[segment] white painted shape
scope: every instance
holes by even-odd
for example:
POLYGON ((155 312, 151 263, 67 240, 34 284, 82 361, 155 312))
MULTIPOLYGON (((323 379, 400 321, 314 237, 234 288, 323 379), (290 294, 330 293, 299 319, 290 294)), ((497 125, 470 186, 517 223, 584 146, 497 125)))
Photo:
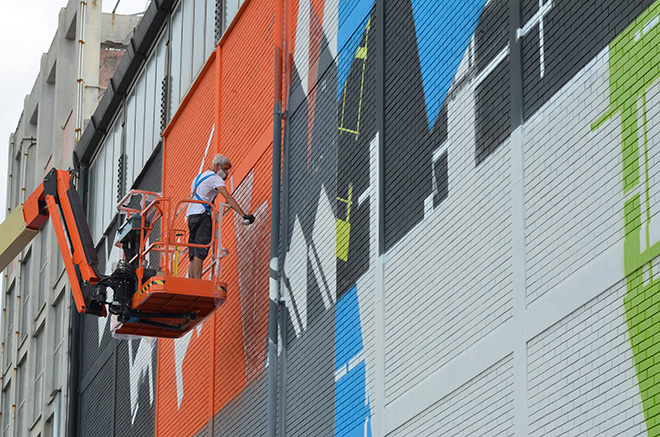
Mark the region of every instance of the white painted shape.
POLYGON ((331 206, 325 187, 322 186, 319 196, 319 202, 317 208, 315 222, 315 226, 312 232, 313 247, 309 247, 309 257, 313 271, 321 292, 326 310, 330 308, 335 303, 337 298, 336 281, 336 268, 337 264, 336 257, 336 219, 331 206))
POLYGON ((335 371, 335 382, 337 382, 345 376, 347 375, 348 371, 347 367, 346 365, 342 365, 340 368, 335 371))
POLYGON ((373 364, 367 360, 366 366, 368 379, 372 374, 374 379, 373 390, 373 401, 371 405, 373 435, 380 436, 384 435, 386 412, 385 406, 386 400, 386 307, 385 270, 386 254, 380 255, 378 243, 381 233, 379 215, 382 194, 381 189, 380 172, 379 131, 370 143, 370 186, 374 189, 375 198, 370 209, 370 262, 375 266, 374 289, 374 329, 373 364), (373 373, 369 370, 373 368, 373 373))
MULTIPOLYGON (((645 435, 644 417, 636 372, 634 366, 623 302, 626 291, 625 279, 621 278, 619 282, 608 289, 595 292, 596 297, 585 304, 574 308, 567 316, 551 326, 529 341, 529 369, 530 437, 542 437, 555 433, 547 431, 563 429, 562 435, 645 435), (578 422, 586 425, 579 430, 574 423, 578 422), (623 428, 617 431, 613 424, 623 424, 623 428)), ((573 289, 575 293, 582 294, 580 289, 573 289)))
POLYGON ((474 347, 463 353, 429 377, 398 398, 387 406, 385 417, 384 431, 382 435, 386 435, 400 427, 412 419, 418 414, 433 405, 444 397, 456 390, 493 365, 510 354, 511 340, 515 335, 513 323, 507 323, 493 332, 474 347))
POLYGON ((527 307, 525 239, 525 190, 523 127, 519 126, 512 134, 510 151, 511 169, 512 235, 513 316, 512 324, 514 328, 513 349, 514 419, 514 427, 516 435, 528 435, 527 374, 527 352, 525 314, 527 307))
POLYGON ((360 205, 362 204, 371 197, 372 193, 372 188, 370 187, 364 191, 358 198, 358 204, 360 205))
MULTIPOLYGON (((544 78, 545 68, 544 44, 544 31, 543 16, 540 17, 539 24, 539 51, 540 73, 540 78, 544 78)), ((543 7, 543 0, 539 0, 539 6, 541 10, 543 7)), ((553 2, 549 2, 550 5, 553 2)))
MULTIPOLYGON (((649 227, 649 242, 651 246, 660 241, 660 80, 653 83, 647 90, 646 95, 646 130, 648 165, 648 195, 650 201, 648 207, 650 216, 649 227)), ((643 111, 638 113, 638 123, 640 128, 642 141, 644 138, 643 111)))
POLYGON ((648 146, 645 141, 644 110, 644 101, 642 96, 639 96, 637 100, 637 134, 638 140, 637 145, 639 172, 638 189, 640 193, 640 206, 641 214, 640 218, 641 222, 640 237, 640 249, 642 253, 649 247, 648 234, 648 216, 650 209, 647 202, 649 194, 647 191, 648 177, 646 156, 648 146))
POLYGON ((590 124, 609 108, 609 52, 606 47, 582 70, 541 108, 527 120, 524 126, 525 161, 525 208, 528 304, 541 297, 615 244, 623 239, 623 206, 621 142, 621 117, 614 117, 593 132, 590 124))
POLYGON ((302 229, 299 218, 296 217, 294 223, 289 249, 286 255, 284 266, 284 274, 289 280, 291 288, 289 295, 292 304, 289 311, 296 335, 298 338, 307 327, 307 265, 308 251, 307 244, 302 229))
POLYGON ((658 24, 659 20, 659 16, 657 15, 655 15, 651 20, 644 25, 643 29, 643 33, 645 34, 649 32, 654 26, 658 24))
POLYGON ((333 59, 337 56, 337 40, 336 36, 338 32, 339 25, 338 21, 339 21, 338 17, 339 1, 329 0, 325 0, 325 4, 322 27, 324 37, 328 42, 328 48, 333 59))
POLYGON ((307 80, 309 68, 309 53, 310 49, 309 45, 310 23, 310 0, 301 0, 299 3, 297 27, 296 34, 294 60, 294 64, 300 76, 301 86, 305 96, 308 92, 308 80, 307 80))
POLYGON ((183 336, 174 340, 175 362, 175 372, 177 391, 177 408, 180 408, 184 393, 183 375, 182 368, 188 347, 192 336, 193 330, 191 330, 183 336))
POLYGON ((355 356, 349 360, 348 366, 348 370, 349 372, 353 370, 357 365, 365 361, 365 356, 364 349, 363 349, 355 356))
POLYGON ((214 132, 215 126, 215 124, 213 124, 209 136, 204 154, 201 161, 199 169, 198 174, 202 173, 204 167, 204 163, 210 147, 214 132))
POLYGON ((153 359, 153 354, 155 350, 155 341, 142 339, 138 340, 129 340, 128 348, 129 360, 129 385, 130 391, 129 391, 131 410, 131 423, 134 424, 139 408, 139 385, 146 376, 149 387, 149 395, 150 405, 153 405, 154 399, 154 387, 153 382, 154 378, 153 359), (138 350, 133 357, 133 341, 139 341, 138 350))
POLYGON ((577 308, 581 307, 618 282, 624 277, 623 242, 621 241, 611 247, 600 256, 593 260, 583 268, 553 289, 553 291, 530 305, 526 314, 527 340, 535 337, 551 326, 566 317, 577 308))
POLYGON ((433 194, 431 194, 424 199, 424 219, 428 219, 433 211, 433 194))
POLYGON ((476 89, 484 81, 489 74, 493 72, 498 65, 505 60, 509 53, 509 47, 508 45, 498 53, 493 59, 476 77, 473 82, 473 89, 476 89))
POLYGON ((549 1, 545 4, 543 4, 543 0, 539 0, 539 10, 535 14, 519 31, 519 36, 523 36, 530 32, 536 25, 542 21, 544 16, 553 8, 552 1, 549 1))

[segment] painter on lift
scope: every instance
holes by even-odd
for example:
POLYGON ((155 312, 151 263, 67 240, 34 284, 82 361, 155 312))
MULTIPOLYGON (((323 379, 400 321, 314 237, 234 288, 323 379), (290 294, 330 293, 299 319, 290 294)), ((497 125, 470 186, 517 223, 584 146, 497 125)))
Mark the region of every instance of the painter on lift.
MULTIPOLYGON (((228 158, 218 153, 212 161, 212 170, 208 170, 196 176, 191 185, 191 195, 193 199, 213 203, 219 193, 223 196, 227 204, 243 217, 246 224, 252 224, 256 218, 251 214, 245 214, 239 205, 226 188, 225 181, 232 165, 228 158)), ((186 216, 188 221, 189 235, 189 243, 204 245, 209 244, 212 238, 212 225, 211 208, 207 205, 196 203, 189 203, 186 216)), ((209 253, 209 248, 189 247, 189 254, 190 263, 187 277, 200 279, 202 275, 203 262, 209 253)))

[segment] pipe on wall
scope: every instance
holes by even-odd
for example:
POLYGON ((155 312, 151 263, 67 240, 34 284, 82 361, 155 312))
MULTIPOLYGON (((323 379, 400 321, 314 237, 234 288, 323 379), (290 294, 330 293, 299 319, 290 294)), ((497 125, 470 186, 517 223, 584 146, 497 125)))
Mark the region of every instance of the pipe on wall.
POLYGON ((267 436, 276 437, 277 407, 278 327, 280 296, 280 278, 279 265, 280 195, 281 152, 282 102, 282 53, 283 31, 283 0, 275 1, 274 36, 274 76, 273 81, 274 91, 273 136, 272 186, 271 215, 271 243, 269 293, 268 342, 268 381, 267 404, 267 436))

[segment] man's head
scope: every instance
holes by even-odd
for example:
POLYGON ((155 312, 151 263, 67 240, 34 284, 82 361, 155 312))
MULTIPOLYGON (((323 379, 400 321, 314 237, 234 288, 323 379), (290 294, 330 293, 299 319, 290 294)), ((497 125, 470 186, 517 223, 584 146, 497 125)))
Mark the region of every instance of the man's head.
POLYGON ((212 168, 215 173, 223 179, 226 179, 228 173, 232 166, 228 158, 227 158, 221 154, 217 154, 214 158, 212 162, 212 168))

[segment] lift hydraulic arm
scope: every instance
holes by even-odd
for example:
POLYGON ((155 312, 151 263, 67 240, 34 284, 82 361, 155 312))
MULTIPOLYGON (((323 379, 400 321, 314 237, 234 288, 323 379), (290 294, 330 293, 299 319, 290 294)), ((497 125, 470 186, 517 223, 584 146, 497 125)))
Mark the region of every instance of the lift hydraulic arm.
POLYGON ((50 216, 52 221, 76 305, 79 312, 102 316, 106 315, 105 303, 94 287, 100 280, 101 276, 98 272, 98 261, 88 225, 85 216, 79 194, 73 186, 70 173, 66 171, 52 169, 37 188, 28 198, 23 205, 18 206, 0 226, 0 270, 4 270, 7 266, 36 235, 50 216))

